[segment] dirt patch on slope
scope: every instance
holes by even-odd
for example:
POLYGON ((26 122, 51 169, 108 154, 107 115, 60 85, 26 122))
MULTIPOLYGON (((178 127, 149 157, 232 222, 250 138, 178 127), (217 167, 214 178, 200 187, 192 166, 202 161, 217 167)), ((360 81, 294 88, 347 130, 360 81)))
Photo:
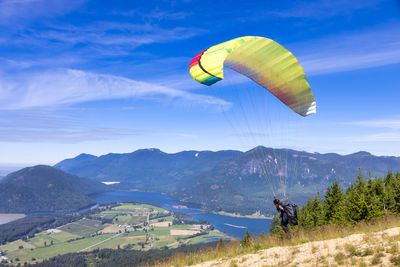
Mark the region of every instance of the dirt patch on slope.
POLYGON ((400 266, 400 227, 397 227, 378 232, 363 234, 355 234, 342 238, 311 242, 294 246, 278 247, 262 250, 254 254, 248 254, 228 259, 220 259, 206 262, 196 265, 197 267, 220 266, 304 266, 329 266, 333 265, 346 266, 400 266))

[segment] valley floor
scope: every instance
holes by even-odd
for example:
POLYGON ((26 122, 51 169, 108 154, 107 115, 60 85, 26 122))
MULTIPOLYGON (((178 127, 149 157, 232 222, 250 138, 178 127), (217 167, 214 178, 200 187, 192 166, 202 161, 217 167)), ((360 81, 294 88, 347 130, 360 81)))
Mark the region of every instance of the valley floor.
POLYGON ((229 239, 227 235, 216 230, 206 223, 186 224, 182 219, 162 208, 146 204, 121 203, 101 206, 97 208, 96 213, 92 214, 87 217, 65 224, 53 229, 46 229, 30 237, 26 237, 0 245, 0 263, 7 263, 13 265, 28 263, 37 263, 55 256, 70 253, 92 251, 96 249, 113 249, 140 250, 144 251, 152 249, 169 248, 176 248, 182 245, 204 243, 222 238, 229 239))
POLYGON ((382 231, 363 234, 354 234, 346 237, 306 243, 294 246, 280 247, 274 247, 269 249, 261 250, 254 254, 249 254, 243 255, 233 258, 224 258, 206 262, 194 266, 197 267, 220 266, 299 266, 391 266, 400 266, 400 226, 382 231))

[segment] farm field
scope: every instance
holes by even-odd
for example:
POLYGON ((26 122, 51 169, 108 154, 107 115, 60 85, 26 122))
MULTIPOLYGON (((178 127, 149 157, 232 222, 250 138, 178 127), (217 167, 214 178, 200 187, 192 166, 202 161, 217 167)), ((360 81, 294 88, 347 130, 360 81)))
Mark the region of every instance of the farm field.
POLYGON ((88 251, 99 249, 123 249, 146 250, 158 248, 175 248, 185 244, 195 244, 218 240, 218 238, 228 238, 225 234, 212 229, 211 225, 201 224, 186 224, 168 211, 159 207, 143 204, 126 203, 101 206, 98 213, 89 216, 53 229, 47 229, 30 238, 17 240, 0 246, 0 252, 8 258, 8 263, 14 265, 39 262, 61 254, 88 251))

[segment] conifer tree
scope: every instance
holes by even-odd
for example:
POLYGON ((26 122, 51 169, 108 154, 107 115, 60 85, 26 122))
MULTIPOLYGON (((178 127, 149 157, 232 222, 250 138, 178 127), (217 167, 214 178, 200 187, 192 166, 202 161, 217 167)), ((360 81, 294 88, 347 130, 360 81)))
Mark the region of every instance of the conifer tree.
POLYGON ((360 168, 357 179, 349 188, 346 193, 346 217, 349 222, 356 223, 360 221, 365 220, 370 218, 371 208, 371 204, 367 200, 367 184, 362 173, 360 168))
POLYGON ((314 226, 313 221, 312 210, 313 202, 310 198, 310 200, 308 200, 307 204, 301 208, 298 214, 299 226, 303 228, 311 228, 314 226))
POLYGON ((393 208, 393 212, 397 214, 400 214, 400 173, 395 174, 397 175, 393 175, 392 191, 394 203, 393 208))
POLYGON ((344 198, 342 190, 337 180, 335 179, 331 186, 328 187, 325 197, 325 200, 323 204, 324 219, 326 223, 336 223, 340 224, 345 223, 345 213, 343 208, 344 198))
POLYGON ((299 224, 301 227, 308 228, 312 228, 318 226, 320 226, 324 224, 324 216, 323 207, 321 199, 321 194, 317 193, 312 201, 311 198, 304 207, 300 210, 298 214, 299 220, 299 224))
POLYGON ((384 190, 385 194, 384 201, 384 206, 385 212, 389 214, 397 212, 396 211, 396 204, 395 195, 396 179, 392 172, 390 170, 386 176, 385 175, 384 182, 384 190))
POLYGON ((312 211, 313 225, 314 227, 323 225, 324 223, 324 215, 323 204, 321 200, 321 196, 318 192, 314 198, 314 199, 312 202, 312 211))
POLYGON ((241 245, 244 247, 249 247, 253 241, 253 240, 247 228, 245 235, 244 235, 242 240, 241 241, 241 245))
POLYGON ((368 220, 374 219, 383 215, 384 215, 384 200, 385 196, 384 191, 384 184, 382 179, 381 178, 377 178, 373 179, 371 177, 368 181, 367 188, 366 198, 370 208, 367 219, 368 220))

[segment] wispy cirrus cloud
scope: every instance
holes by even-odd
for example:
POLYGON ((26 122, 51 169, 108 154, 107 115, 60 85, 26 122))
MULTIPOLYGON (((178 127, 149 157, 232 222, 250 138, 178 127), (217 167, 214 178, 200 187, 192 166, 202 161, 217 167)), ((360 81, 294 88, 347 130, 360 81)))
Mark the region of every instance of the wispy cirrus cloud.
POLYGON ((39 27, 13 30, 6 30, 2 35, 0 32, 0 44, 12 50, 14 58, 21 55, 26 59, 40 56, 49 58, 49 54, 58 57, 64 55, 74 58, 80 58, 90 62, 97 59, 106 58, 116 58, 122 56, 132 56, 132 51, 141 46, 152 44, 160 44, 174 42, 191 38, 206 33, 208 30, 198 28, 181 26, 166 27, 151 23, 125 23, 114 21, 95 21, 84 25, 57 23, 48 23, 39 27), (29 52, 35 49, 35 53, 29 52))
POLYGON ((0 25, 6 25, 13 24, 14 27, 16 22, 20 23, 23 22, 29 22, 33 20, 38 18, 42 19, 46 17, 55 17, 59 15, 67 13, 75 9, 87 1, 85 0, 75 0, 71 1, 65 0, 50 0, 52 1, 44 0, 0 0, 0 25))
POLYGON ((205 30, 199 29, 182 27, 164 28, 154 24, 138 24, 105 21, 101 22, 95 22, 88 25, 51 25, 44 29, 30 31, 22 34, 24 40, 53 42, 75 44, 93 44, 107 46, 127 46, 133 48, 143 44, 160 43, 186 39, 205 32, 205 30))
POLYGON ((56 112, 57 110, 49 108, 41 108, 39 109, 9 110, 3 109, 0 110, 0 126, 3 130, 7 128, 18 129, 42 129, 44 128, 53 130, 62 128, 66 126, 70 128, 78 127, 82 124, 82 120, 78 117, 70 115, 64 115, 56 112))
POLYGON ((111 127, 100 127, 95 125, 91 125, 77 114, 82 110, 71 108, 66 108, 60 109, 39 107, 41 108, 29 108, 21 110, 0 110, 0 142, 22 142, 26 143, 35 142, 78 143, 86 141, 107 140, 116 139, 125 136, 139 135, 143 134, 143 130, 135 129, 111 127))
POLYGON ((3 109, 19 109, 35 107, 43 107, 69 105, 83 102, 112 99, 135 98, 158 97, 165 100, 181 99, 186 102, 210 105, 215 105, 229 107, 230 103, 215 97, 193 93, 155 84, 134 80, 127 78, 118 76, 94 73, 71 69, 59 69, 41 72, 31 73, 28 75, 14 76, 13 78, 5 77, 0 77, 0 103, 3 109))
POLYGON ((138 16, 142 18, 147 21, 151 21, 172 20, 179 20, 184 19, 189 16, 193 14, 194 13, 182 11, 171 11, 163 10, 159 8, 156 8, 148 12, 144 12, 137 9, 133 9, 126 11, 113 11, 109 14, 115 15, 126 16, 130 17, 134 16, 138 16))
POLYGON ((22 128, 4 128, 0 126, 0 140, 3 142, 46 142, 69 143, 78 143, 88 141, 108 140, 117 139, 122 136, 129 136, 141 134, 143 133, 134 129, 114 128, 103 128, 81 129, 58 129, 36 128, 33 129, 29 128, 20 129, 22 128))

